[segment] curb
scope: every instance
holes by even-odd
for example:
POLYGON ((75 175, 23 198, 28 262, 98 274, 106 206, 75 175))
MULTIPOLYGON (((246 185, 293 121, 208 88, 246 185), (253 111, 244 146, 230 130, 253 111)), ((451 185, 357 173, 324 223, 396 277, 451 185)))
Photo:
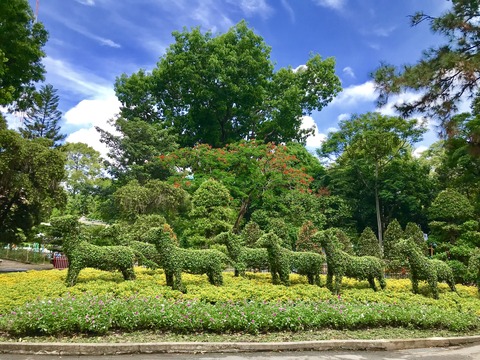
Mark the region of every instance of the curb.
POLYGON ((27 354, 31 355, 38 354, 67 355, 107 355, 130 354, 175 353, 225 353, 274 351, 312 351, 351 350, 380 350, 387 351, 435 347, 445 347, 480 343, 480 335, 478 336, 454 337, 444 338, 440 337, 419 339, 365 340, 330 340, 316 341, 265 343, 231 342, 174 342, 152 343, 42 343, 0 342, 0 354, 27 354))

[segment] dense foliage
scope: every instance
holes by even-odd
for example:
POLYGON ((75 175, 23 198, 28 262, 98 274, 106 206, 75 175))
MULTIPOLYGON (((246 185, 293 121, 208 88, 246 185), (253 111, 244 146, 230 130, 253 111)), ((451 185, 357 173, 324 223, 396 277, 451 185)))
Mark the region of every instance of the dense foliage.
POLYGON ((34 89, 33 84, 38 81, 43 80, 43 76, 45 71, 41 61, 45 54, 42 48, 45 44, 47 40, 47 33, 43 26, 40 22, 35 22, 35 18, 32 10, 27 0, 13 0, 11 1, 3 1, 0 5, 0 105, 5 106, 19 101, 22 96, 34 89))

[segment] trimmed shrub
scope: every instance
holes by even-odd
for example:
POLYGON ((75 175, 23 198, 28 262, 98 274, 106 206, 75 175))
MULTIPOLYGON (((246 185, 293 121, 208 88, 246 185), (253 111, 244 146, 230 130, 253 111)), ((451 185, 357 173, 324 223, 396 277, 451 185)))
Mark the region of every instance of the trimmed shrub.
POLYGON ((440 260, 433 259, 429 259, 420 252, 412 239, 403 239, 396 245, 400 254, 407 258, 409 266, 413 293, 418 294, 418 281, 423 280, 427 281, 431 289, 435 299, 439 298, 437 283, 440 282, 446 282, 452 291, 456 291, 454 278, 452 270, 446 263, 440 260))
POLYGON ((404 238, 404 233, 397 219, 395 219, 389 223, 386 230, 384 234, 383 245, 383 254, 385 259, 392 260, 398 260, 398 254, 395 254, 395 245, 400 239, 404 238))
POLYGON ((357 243, 357 256, 373 256, 378 258, 382 258, 380 246, 378 240, 376 236, 370 227, 366 227, 360 236, 357 243))
POLYGON ((424 255, 427 254, 428 250, 428 245, 424 238, 424 235, 422 230, 419 225, 412 222, 410 222, 406 224, 404 235, 405 233, 405 238, 411 238, 417 245, 419 249, 424 255))
POLYGON ((223 285, 223 277, 222 272, 224 265, 231 262, 224 253, 213 249, 201 250, 183 249, 176 246, 169 233, 162 228, 155 228, 149 231, 147 238, 150 243, 154 243, 162 261, 161 265, 165 272, 167 286, 171 286, 174 290, 178 290, 185 293, 186 289, 182 282, 182 270, 194 274, 206 274, 211 284, 218 286, 223 285))
POLYGON ((375 292, 377 289, 375 279, 379 281, 381 288, 384 289, 386 285, 384 277, 384 265, 382 260, 372 256, 363 256, 359 257, 350 255, 340 249, 341 246, 337 238, 335 229, 329 229, 327 230, 318 232, 315 236, 317 240, 323 247, 326 253, 327 269, 327 288, 333 293, 338 294, 341 289, 342 277, 345 276, 354 278, 360 280, 368 280, 370 286, 375 292), (335 276, 335 285, 333 285, 333 279, 335 276))
POLYGON ((320 286, 320 275, 321 269, 325 261, 325 256, 311 252, 296 252, 286 249, 281 246, 281 239, 273 233, 269 232, 261 237, 256 244, 267 249, 271 275, 273 284, 282 284, 286 286, 290 285, 289 275, 292 270, 301 275, 307 276, 308 281, 311 285, 315 284, 320 286))
POLYGON ((234 263, 235 272, 235 276, 245 276, 245 271, 249 269, 258 270, 265 270, 269 268, 269 261, 267 251, 262 248, 249 248, 242 245, 241 237, 231 232, 227 232, 220 234, 215 238, 215 242, 226 245, 228 254, 234 263))

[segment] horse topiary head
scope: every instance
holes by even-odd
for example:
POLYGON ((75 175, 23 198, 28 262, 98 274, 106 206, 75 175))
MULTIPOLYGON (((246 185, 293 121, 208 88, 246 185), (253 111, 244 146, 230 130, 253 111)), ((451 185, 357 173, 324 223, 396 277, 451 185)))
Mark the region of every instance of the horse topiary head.
POLYGON ((312 240, 320 245, 324 248, 327 249, 331 247, 339 248, 340 250, 341 246, 341 245, 337 237, 337 229, 332 228, 325 230, 319 231, 313 235, 312 240))
POLYGON ((263 235, 262 235, 256 243, 256 246, 259 247, 267 248, 277 246, 281 246, 282 242, 282 240, 275 233, 271 232, 268 233, 263 235))
POLYGON ((410 238, 405 238, 407 239, 400 239, 394 246, 394 248, 398 253, 403 255, 407 257, 412 255, 418 251, 417 247, 414 241, 410 238))
POLYGON ((174 239, 172 239, 170 232, 163 227, 155 227, 148 231, 146 238, 147 242, 154 244, 160 254, 161 253, 168 251, 176 245, 174 239))

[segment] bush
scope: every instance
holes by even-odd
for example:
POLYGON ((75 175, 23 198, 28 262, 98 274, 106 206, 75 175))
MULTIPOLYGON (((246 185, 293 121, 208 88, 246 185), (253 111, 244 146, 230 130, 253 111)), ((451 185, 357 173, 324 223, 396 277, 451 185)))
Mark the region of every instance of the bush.
POLYGON ((471 282, 470 276, 468 274, 468 270, 467 266, 463 263, 457 260, 449 260, 451 261, 447 261, 447 263, 452 270, 455 282, 455 283, 459 283, 464 284, 471 282))

